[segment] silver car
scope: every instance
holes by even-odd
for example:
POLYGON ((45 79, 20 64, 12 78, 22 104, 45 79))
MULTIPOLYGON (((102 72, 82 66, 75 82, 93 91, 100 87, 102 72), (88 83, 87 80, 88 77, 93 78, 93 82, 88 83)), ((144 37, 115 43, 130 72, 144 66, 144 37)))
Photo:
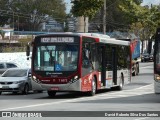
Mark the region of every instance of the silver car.
POLYGON ((12 68, 17 68, 19 66, 15 63, 11 62, 0 62, 0 74, 3 74, 7 69, 12 68))
POLYGON ((22 69, 24 68, 11 68, 7 70, 0 76, 0 95, 3 92, 11 92, 15 93, 20 92, 24 94, 28 94, 29 90, 33 89, 32 88, 31 83, 31 70, 28 68, 22 69))

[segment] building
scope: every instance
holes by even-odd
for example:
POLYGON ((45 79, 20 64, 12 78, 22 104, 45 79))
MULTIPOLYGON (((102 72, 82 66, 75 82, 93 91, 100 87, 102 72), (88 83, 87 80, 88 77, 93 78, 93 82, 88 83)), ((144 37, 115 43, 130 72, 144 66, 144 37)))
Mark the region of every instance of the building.
POLYGON ((0 31, 3 32, 3 37, 1 32, 0 36, 0 40, 3 40, 1 39, 6 40, 10 40, 12 35, 13 35, 13 30, 14 32, 13 28, 8 28, 2 27, 4 28, 0 28, 0 31))
POLYGON ((48 22, 43 23, 42 31, 53 32, 62 32, 63 30, 63 24, 60 23, 56 21, 56 20, 51 17, 49 17, 48 22))
POLYGON ((71 17, 67 19, 67 23, 68 31, 71 32, 75 32, 76 30, 77 23, 77 19, 73 17, 71 17))

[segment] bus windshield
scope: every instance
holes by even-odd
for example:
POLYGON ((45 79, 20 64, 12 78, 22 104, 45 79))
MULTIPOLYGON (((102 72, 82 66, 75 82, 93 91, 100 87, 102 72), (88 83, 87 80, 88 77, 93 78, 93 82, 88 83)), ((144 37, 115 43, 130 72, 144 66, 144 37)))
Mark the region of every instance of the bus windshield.
POLYGON ((41 46, 37 46, 35 50, 36 50, 34 62, 34 70, 37 71, 50 71, 54 72, 61 71, 75 71, 77 70, 78 62, 78 45, 74 44, 70 45, 66 44, 56 44, 52 45, 52 44, 48 46, 43 45, 41 46))

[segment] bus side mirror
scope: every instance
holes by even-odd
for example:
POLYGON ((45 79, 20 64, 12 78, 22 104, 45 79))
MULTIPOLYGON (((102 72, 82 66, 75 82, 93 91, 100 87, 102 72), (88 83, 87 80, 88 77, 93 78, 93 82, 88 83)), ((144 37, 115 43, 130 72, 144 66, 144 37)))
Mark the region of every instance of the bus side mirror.
POLYGON ((26 56, 30 56, 30 46, 28 44, 26 47, 26 56))

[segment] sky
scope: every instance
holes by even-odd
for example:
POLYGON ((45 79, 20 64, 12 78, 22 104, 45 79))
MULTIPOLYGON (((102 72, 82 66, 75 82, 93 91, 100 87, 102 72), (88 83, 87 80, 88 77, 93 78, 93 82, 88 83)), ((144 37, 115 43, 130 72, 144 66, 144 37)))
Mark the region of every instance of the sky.
POLYGON ((69 13, 71 8, 71 2, 70 4, 71 0, 64 0, 66 4, 66 13, 69 13))
MULTIPOLYGON (((160 4, 160 0, 143 0, 142 6, 145 5, 152 5, 150 4, 156 5, 160 4)), ((71 3, 70 5, 71 0, 63 0, 67 3, 66 6, 67 10, 66 8, 66 13, 69 13, 71 8, 71 3)))
POLYGON ((142 6, 143 5, 150 5, 151 4, 156 5, 160 4, 160 0, 143 0, 142 6))

